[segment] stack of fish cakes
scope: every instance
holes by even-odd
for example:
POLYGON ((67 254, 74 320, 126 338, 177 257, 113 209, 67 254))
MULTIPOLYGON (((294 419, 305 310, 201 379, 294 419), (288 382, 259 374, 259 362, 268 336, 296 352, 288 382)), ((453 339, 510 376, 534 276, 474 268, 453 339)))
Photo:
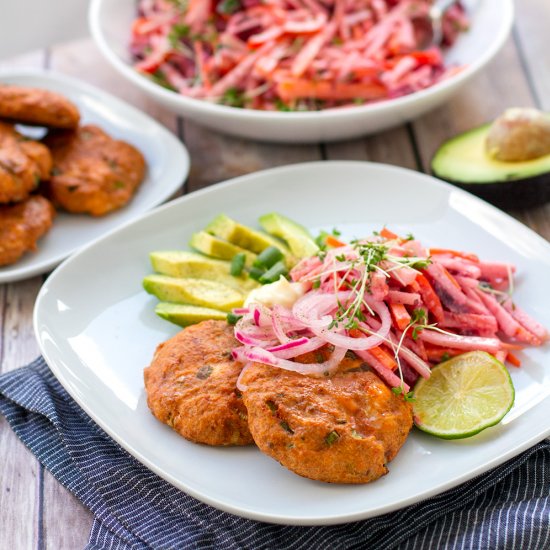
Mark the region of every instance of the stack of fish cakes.
POLYGON ((10 85, 0 85, 0 267, 15 263, 27 252, 36 249, 38 240, 48 232, 53 223, 56 207, 68 212, 102 216, 127 204, 144 178, 146 166, 143 156, 136 148, 124 142, 113 139, 96 125, 80 125, 81 117, 77 107, 61 94, 47 90, 10 85), (19 124, 46 128, 46 136, 40 141, 30 139, 15 126, 19 124))

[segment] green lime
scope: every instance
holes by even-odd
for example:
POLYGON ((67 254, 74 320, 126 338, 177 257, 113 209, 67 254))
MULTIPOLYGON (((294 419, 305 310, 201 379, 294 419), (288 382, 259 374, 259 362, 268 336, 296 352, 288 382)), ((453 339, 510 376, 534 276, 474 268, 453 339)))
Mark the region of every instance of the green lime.
POLYGON ((428 433, 446 439, 456 439, 470 437, 491 426, 499 423, 513 405, 515 393, 511 378, 505 366, 487 352, 473 351, 455 357, 434 367, 429 379, 420 378, 414 388, 413 414, 416 427, 428 433))

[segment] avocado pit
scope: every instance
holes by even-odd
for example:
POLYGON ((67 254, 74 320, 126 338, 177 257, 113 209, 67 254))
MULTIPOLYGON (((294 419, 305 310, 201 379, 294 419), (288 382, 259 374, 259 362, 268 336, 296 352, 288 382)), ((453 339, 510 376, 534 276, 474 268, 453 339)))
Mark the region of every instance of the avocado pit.
POLYGON ((493 122, 489 129, 486 140, 486 150, 489 156, 504 162, 519 162, 539 158, 550 154, 550 116, 536 109, 530 108, 513 108, 507 110, 493 122))

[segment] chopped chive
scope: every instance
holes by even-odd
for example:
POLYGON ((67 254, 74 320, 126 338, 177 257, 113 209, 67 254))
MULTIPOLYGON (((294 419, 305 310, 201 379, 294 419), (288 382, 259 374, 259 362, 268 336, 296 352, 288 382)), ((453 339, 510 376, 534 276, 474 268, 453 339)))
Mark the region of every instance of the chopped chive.
POLYGON ((237 315, 231 312, 227 314, 227 323, 230 325, 235 325, 242 317, 242 315, 237 315))
POLYGON ((286 266, 283 261, 279 261, 272 266, 264 273, 259 277, 259 282, 266 284, 274 282, 278 280, 281 275, 285 276, 288 272, 286 266))
POLYGON ((255 279, 253 280, 259 281, 262 276, 264 275, 265 271, 265 270, 256 267, 252 267, 249 271, 249 274, 250 278, 255 279))
POLYGON ((335 431, 330 431, 325 438, 325 443, 329 446, 333 445, 340 437, 340 435, 335 431))
POLYGON ((258 256, 253 265, 256 267, 269 269, 271 267, 283 258, 281 250, 274 246, 270 246, 263 250, 258 256))
POLYGON ((241 275, 245 265, 246 257, 244 253, 239 253, 232 257, 230 268, 230 274, 233 276, 237 276, 241 275))

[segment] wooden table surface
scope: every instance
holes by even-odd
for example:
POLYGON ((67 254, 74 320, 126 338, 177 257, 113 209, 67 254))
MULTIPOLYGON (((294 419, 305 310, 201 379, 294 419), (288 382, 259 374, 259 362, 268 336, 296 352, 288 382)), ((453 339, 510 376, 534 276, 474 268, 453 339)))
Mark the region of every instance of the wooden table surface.
MULTIPOLYGON (((105 89, 151 114, 179 136, 191 153, 192 167, 184 193, 188 193, 231 177, 273 166, 315 160, 349 159, 376 161, 426 171, 432 154, 442 140, 493 118, 510 106, 535 106, 550 112, 550 64, 548 60, 550 49, 550 2, 546 0, 521 0, 516 3, 516 20, 511 37, 493 62, 448 104, 411 123, 374 136, 342 143, 299 146, 260 144, 220 135, 177 117, 150 102, 137 90, 129 85, 107 65, 91 41, 86 40, 32 53, 0 63, 0 68, 48 68, 76 77, 105 89)), ((0 416, 0 549, 74 549, 85 547, 92 521, 92 515, 45 470, 11 431, 4 418, 0 416)), ((28 363, 39 354, 32 327, 32 311, 36 296, 46 275, 19 282, 0 285, 0 372, 6 372, 28 363)), ((550 205, 510 213, 550 240, 550 205)))

